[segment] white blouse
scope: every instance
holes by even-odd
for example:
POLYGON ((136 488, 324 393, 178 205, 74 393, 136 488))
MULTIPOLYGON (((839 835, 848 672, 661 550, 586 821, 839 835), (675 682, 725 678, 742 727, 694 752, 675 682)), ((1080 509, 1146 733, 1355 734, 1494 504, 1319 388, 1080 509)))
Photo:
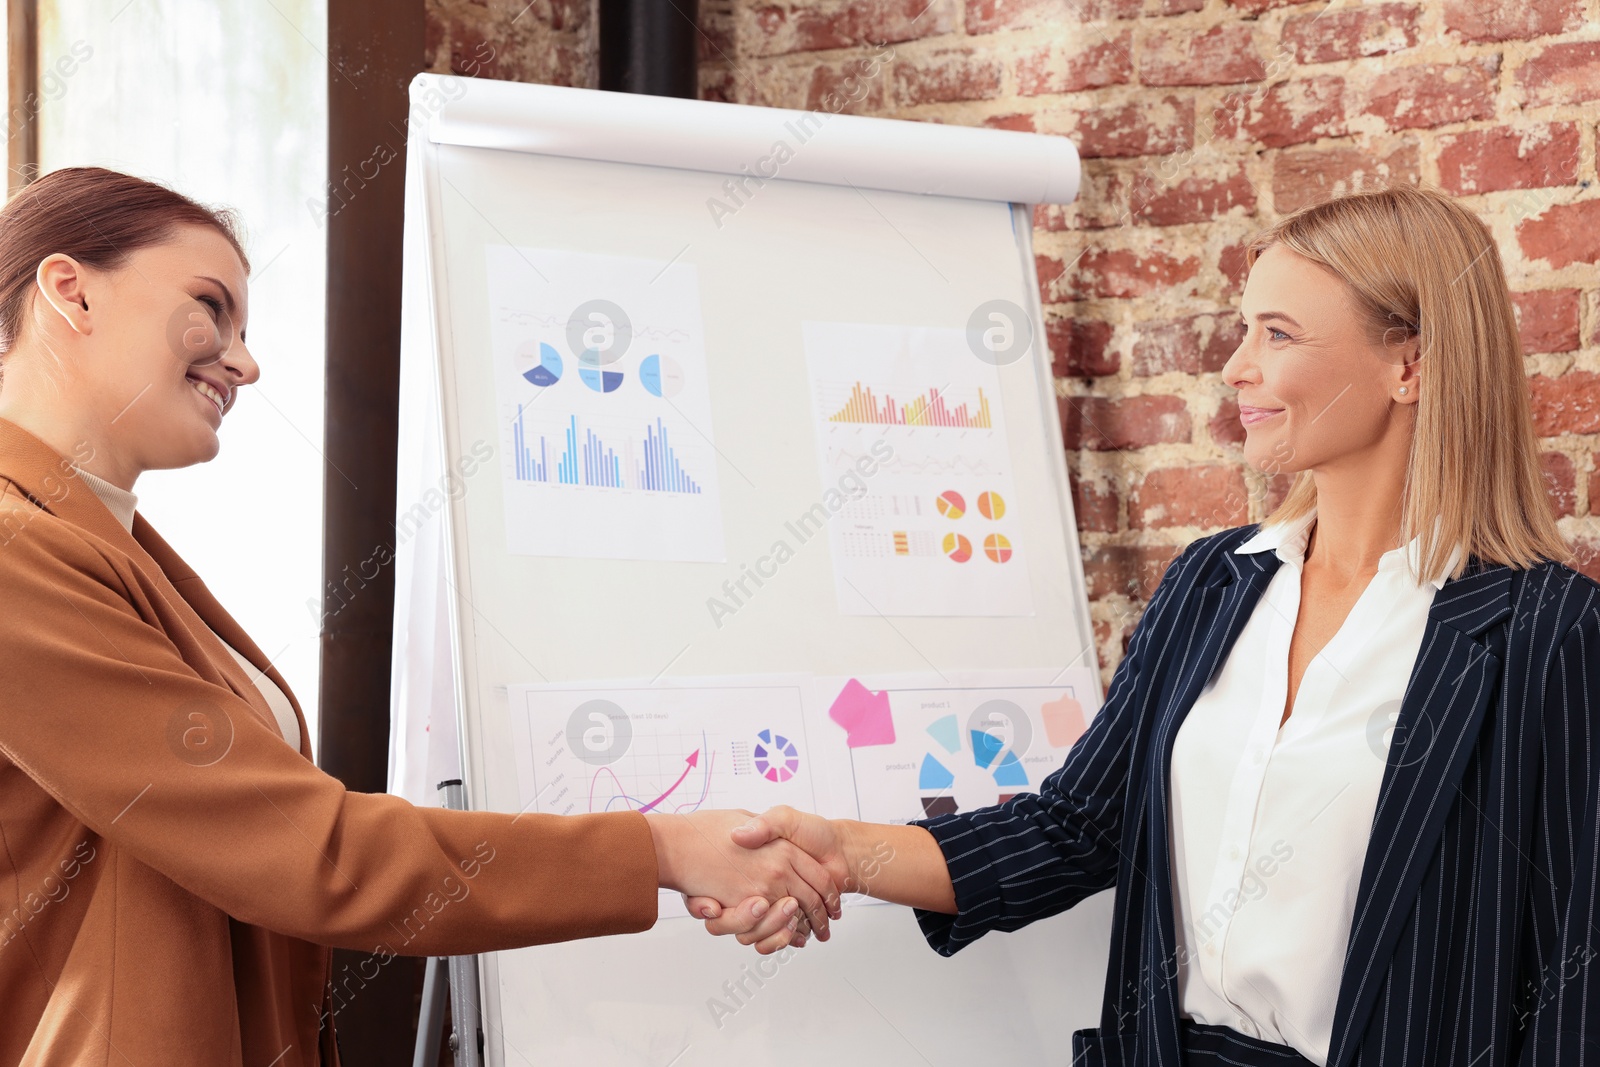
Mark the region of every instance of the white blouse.
MULTIPOLYGON (((244 656, 208 627, 235 660, 262 695, 272 712, 286 741, 298 751, 300 746, 299 724, 292 705, 282 690, 244 656)), ((112 484, 74 464, 74 470, 86 485, 130 533, 137 503, 137 495, 112 484)))
POLYGON ((1176 735, 1172 761, 1172 848, 1180 1012, 1197 1022, 1225 1026, 1259 1039, 1287 1044, 1318 1065, 1326 1065, 1333 1016, 1362 867, 1394 722, 1422 641, 1427 613, 1443 578, 1419 585, 1405 570, 1408 552, 1420 571, 1420 539, 1389 551, 1336 634, 1307 667, 1290 717, 1279 729, 1288 694, 1288 655, 1300 603, 1303 561, 1315 510, 1299 519, 1263 528, 1234 552, 1275 551, 1282 561, 1215 679, 1203 690, 1176 735))

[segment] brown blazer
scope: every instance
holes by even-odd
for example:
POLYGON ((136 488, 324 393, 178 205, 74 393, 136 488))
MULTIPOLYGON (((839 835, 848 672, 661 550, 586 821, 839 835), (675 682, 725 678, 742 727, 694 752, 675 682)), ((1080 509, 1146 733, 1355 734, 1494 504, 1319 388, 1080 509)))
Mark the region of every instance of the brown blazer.
POLYGON ((303 715, 283 679, 197 577, 140 515, 130 535, 70 469, 70 461, 13 422, 0 418, 0 1064, 279 1067, 337 1063, 330 1016, 396 955, 464 954, 650 928, 657 912, 657 863, 646 819, 634 812, 573 816, 457 812, 414 806, 392 795, 352 793, 314 765, 303 715), (301 725, 300 752, 286 744, 264 699, 205 623, 288 693, 301 725), (329 945, 368 953, 359 967, 332 974, 329 945))

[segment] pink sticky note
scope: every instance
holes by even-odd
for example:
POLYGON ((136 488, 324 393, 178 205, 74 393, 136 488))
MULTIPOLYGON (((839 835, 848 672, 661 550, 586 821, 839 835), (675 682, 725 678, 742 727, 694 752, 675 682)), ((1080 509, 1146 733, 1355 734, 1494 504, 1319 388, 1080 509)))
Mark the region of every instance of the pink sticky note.
POLYGON ((829 717, 847 731, 847 744, 850 748, 890 744, 895 742, 895 733, 887 691, 873 693, 856 679, 851 679, 843 688, 830 708, 829 717))
POLYGON ((1049 742, 1053 747, 1060 748, 1070 747, 1085 731, 1086 725, 1081 705, 1072 695, 1066 694, 1056 700, 1042 704, 1041 713, 1049 742))

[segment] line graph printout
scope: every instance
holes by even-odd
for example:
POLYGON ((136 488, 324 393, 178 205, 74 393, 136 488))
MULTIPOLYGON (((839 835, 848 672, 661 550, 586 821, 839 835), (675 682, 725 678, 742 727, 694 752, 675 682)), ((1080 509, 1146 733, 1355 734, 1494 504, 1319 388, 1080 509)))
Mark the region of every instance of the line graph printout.
POLYGON ((839 610, 846 615, 975 616, 1030 616, 1034 610, 1020 515, 1029 502, 1019 500, 1013 484, 998 370, 973 355, 964 330, 890 325, 807 321, 801 325, 811 381, 819 468, 824 485, 834 486, 853 475, 862 487, 828 523, 839 610))
MULTIPOLYGON (((684 813, 707 809, 742 808, 758 812, 779 803, 814 812, 819 804, 813 781, 813 754, 805 720, 805 679, 774 677, 756 684, 577 687, 554 685, 513 685, 508 688, 522 810, 559 814, 617 811, 684 813)), ((662 892, 660 916, 688 916, 677 892, 662 892)))
POLYGON ((697 275, 692 264, 490 244, 485 251, 508 551, 527 555, 721 562, 725 553, 697 275))

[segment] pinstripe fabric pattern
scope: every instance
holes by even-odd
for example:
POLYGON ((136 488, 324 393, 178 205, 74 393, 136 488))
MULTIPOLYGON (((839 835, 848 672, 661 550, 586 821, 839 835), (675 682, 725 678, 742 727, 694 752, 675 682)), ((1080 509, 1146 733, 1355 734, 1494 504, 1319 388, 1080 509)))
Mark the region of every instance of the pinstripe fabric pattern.
MULTIPOLYGON (((1465 573, 1437 590, 1395 728, 1363 866, 1333 1025, 1329 1067, 1600 1067, 1600 721, 1600 585, 1560 563, 1519 571, 1473 559, 1465 573)), ((955 887, 958 915, 915 912, 930 945, 947 956, 991 930, 1013 931, 1115 887, 1111 951, 1101 1023, 1078 1066, 1178 1067, 1186 1062, 1180 1032, 1169 844, 1170 762, 1174 734, 1200 691, 1215 674, 1281 561, 1273 552, 1238 555, 1231 551, 1259 529, 1253 524, 1196 540, 1171 564, 1137 625, 1100 711, 1060 768, 1033 793, 994 807, 922 821, 943 850, 955 887)))

